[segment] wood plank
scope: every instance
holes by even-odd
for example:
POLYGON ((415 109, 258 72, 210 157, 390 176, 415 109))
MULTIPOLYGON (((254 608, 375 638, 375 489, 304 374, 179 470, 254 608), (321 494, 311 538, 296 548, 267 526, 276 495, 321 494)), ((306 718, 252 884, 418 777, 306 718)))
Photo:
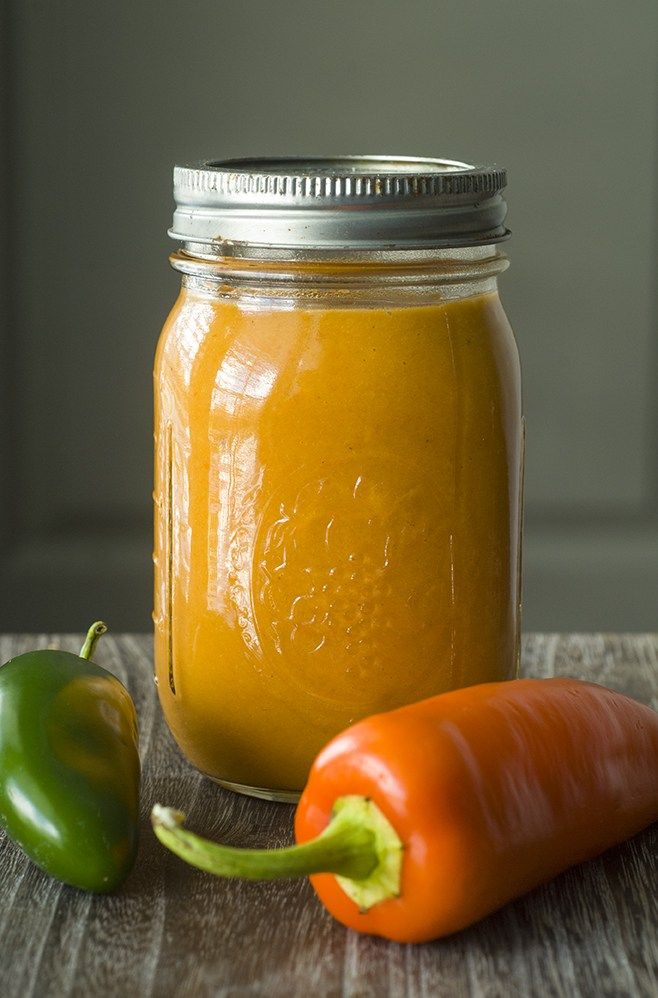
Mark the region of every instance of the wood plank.
MULTIPOLYGON (((292 838, 292 807, 233 796, 196 774, 178 753, 161 715, 152 678, 151 641, 144 636, 106 636, 98 647, 97 660, 127 682, 140 715, 140 747, 143 763, 142 836, 137 866, 121 891, 112 897, 93 897, 55 883, 32 866, 5 837, 0 836, 0 994, 5 998, 149 995, 165 996, 256 995, 378 996, 512 998, 658 995, 657 826, 592 862, 577 867, 465 931, 445 940, 420 946, 403 946, 345 931, 320 907, 306 881, 265 884, 220 881, 188 867, 157 844, 147 817, 155 800, 179 806, 188 813, 190 825, 202 833, 239 845, 282 845, 292 838)), ((534 676, 573 675, 599 681, 658 707, 658 635, 527 635, 523 644, 523 672, 534 676)), ((77 636, 0 637, 0 661, 31 647, 58 646, 77 651, 82 639, 77 636)))

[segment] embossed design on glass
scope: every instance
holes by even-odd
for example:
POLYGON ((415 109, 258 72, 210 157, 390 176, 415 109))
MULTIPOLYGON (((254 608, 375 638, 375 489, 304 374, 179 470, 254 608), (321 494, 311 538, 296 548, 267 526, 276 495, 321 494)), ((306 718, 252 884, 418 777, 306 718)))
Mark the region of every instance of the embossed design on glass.
POLYGON ((293 684, 322 699, 342 701, 349 697, 357 709, 383 696, 396 696, 402 684, 400 674, 384 667, 393 660, 404 661, 411 644, 421 657, 413 681, 434 668, 430 651, 440 643, 440 632, 450 628, 450 617, 436 612, 449 596, 449 533, 436 496, 434 513, 428 516, 428 499, 414 482, 415 470, 390 460, 369 471, 358 472, 354 463, 325 467, 321 479, 304 468, 294 481, 272 498, 263 515, 255 552, 254 601, 261 642, 266 654, 280 656, 279 668, 285 670, 293 684), (418 584, 419 575, 430 581, 421 588, 418 584))

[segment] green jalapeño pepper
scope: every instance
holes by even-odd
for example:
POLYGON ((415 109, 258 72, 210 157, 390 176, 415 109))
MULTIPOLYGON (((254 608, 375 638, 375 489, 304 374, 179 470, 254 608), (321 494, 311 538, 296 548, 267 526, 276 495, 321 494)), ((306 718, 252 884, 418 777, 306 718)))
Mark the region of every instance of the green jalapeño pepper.
POLYGON ((0 668, 0 825, 36 864, 52 876, 68 884, 94 892, 107 892, 116 888, 130 872, 136 854, 140 771, 135 707, 129 693, 116 677, 90 661, 95 642, 108 628, 100 621, 91 626, 79 657, 62 650, 38 650, 19 655, 0 668))

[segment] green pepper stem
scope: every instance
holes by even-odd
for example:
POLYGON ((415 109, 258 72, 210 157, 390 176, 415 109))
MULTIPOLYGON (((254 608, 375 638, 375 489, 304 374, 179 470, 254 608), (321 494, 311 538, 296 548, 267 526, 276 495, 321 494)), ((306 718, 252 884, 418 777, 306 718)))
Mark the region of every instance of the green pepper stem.
POLYGON ((87 660, 90 660, 97 642, 100 637, 107 632, 108 628, 106 624, 102 621, 97 621, 92 624, 87 633, 86 638, 80 652, 80 657, 87 660))
POLYGON ((150 817, 156 836, 164 845, 189 864, 216 875, 252 879, 269 879, 303 876, 316 873, 334 873, 343 888, 363 910, 381 901, 399 894, 401 877, 402 845, 395 831, 378 807, 370 799, 354 796, 340 798, 335 804, 332 819, 320 835, 306 843, 276 850, 238 848, 222 845, 197 836, 183 827, 185 816, 179 811, 156 804, 150 817))

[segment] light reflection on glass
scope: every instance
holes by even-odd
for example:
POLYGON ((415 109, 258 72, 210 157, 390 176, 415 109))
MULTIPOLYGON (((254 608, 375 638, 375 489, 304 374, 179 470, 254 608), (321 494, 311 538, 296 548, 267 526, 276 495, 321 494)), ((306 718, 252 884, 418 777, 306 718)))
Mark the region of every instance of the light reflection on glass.
POLYGON ((260 655, 260 645, 254 621, 251 587, 252 562, 258 524, 257 503, 261 488, 263 471, 259 463, 257 436, 234 430, 230 435, 225 432, 224 414, 231 416, 250 410, 250 424, 255 414, 266 402, 276 382, 278 370, 274 364, 237 343, 223 358, 216 375, 211 402, 211 454, 208 485, 209 511, 208 608, 212 611, 230 617, 232 626, 237 626, 246 645, 260 655))
MULTIPOLYGON (((168 515, 172 518, 171 530, 172 546, 171 556, 182 597, 186 602, 189 598, 191 575, 190 570, 192 541, 189 512, 189 481, 188 468, 190 449, 190 426, 183 416, 186 406, 172 397, 167 408, 163 403, 163 419, 169 418, 171 422, 171 464, 167 473, 171 488, 173 503, 168 515)), ((199 300, 190 302, 179 314, 176 323, 177 354, 176 359, 176 383, 182 399, 184 392, 189 390, 197 362, 202 359, 202 351, 208 341, 208 331, 214 321, 215 313, 211 302, 199 300)), ((164 596, 159 599, 163 610, 167 601, 164 596)), ((161 401, 166 398, 165 390, 160 387, 161 401)), ((162 455, 161 460, 167 465, 167 455, 162 455)))
POLYGON ((190 380, 197 355, 208 334, 208 330, 214 320, 214 311, 210 302, 196 301, 187 305, 180 313, 176 323, 176 333, 180 358, 179 370, 185 389, 189 386, 190 380))
POLYGON ((239 344, 226 354, 217 373, 211 404, 213 410, 220 409, 231 415, 251 401, 265 400, 269 395, 274 385, 277 375, 277 369, 259 357, 240 351, 239 344))

